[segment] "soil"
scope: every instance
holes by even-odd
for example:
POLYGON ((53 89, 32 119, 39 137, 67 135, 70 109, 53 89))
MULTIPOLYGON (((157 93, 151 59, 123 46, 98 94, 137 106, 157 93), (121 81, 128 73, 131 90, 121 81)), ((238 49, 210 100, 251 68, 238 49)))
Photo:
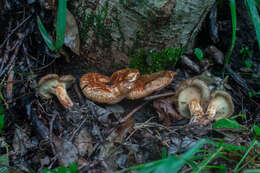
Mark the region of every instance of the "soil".
MULTIPOLYGON (((66 161, 61 161, 57 155, 57 151, 61 150, 66 151, 60 143, 66 143, 63 141, 70 141, 74 144, 65 144, 69 146, 74 145, 78 135, 77 131, 86 130, 89 135, 85 139, 90 141, 87 145, 88 150, 82 156, 75 153, 64 154, 63 158, 73 158, 72 156, 80 158, 79 166, 81 172, 110 172, 131 166, 156 160, 162 158, 162 150, 166 148, 168 154, 183 153, 189 147, 183 143, 191 144, 204 137, 213 138, 221 138, 221 134, 206 129, 211 127, 187 127, 188 120, 174 121, 167 127, 160 119, 153 105, 153 100, 147 103, 133 115, 131 119, 124 123, 119 123, 125 116, 146 101, 142 99, 133 101, 124 100, 114 106, 103 104, 95 104, 87 100, 82 93, 77 91, 76 85, 67 91, 75 104, 74 110, 65 110, 56 98, 49 100, 42 99, 37 92, 37 81, 46 74, 55 73, 61 75, 70 74, 74 76, 77 84, 82 75, 88 72, 99 72, 106 75, 110 75, 120 67, 115 65, 106 70, 100 67, 100 63, 107 63, 101 59, 99 63, 89 63, 92 59, 83 59, 66 48, 70 60, 69 64, 63 56, 59 57, 48 49, 39 32, 36 21, 36 13, 45 19, 44 25, 52 27, 53 15, 47 12, 35 1, 7 0, 5 4, 0 1, 0 7, 4 6, 5 10, 0 11, 0 44, 7 40, 0 48, 1 63, 5 67, 0 70, 1 79, 2 104, 5 116, 5 125, 0 138, 8 144, 10 169, 20 172, 27 172, 32 169, 39 172, 45 167, 54 168, 66 164, 66 161), (11 99, 7 97, 6 82, 10 69, 5 70, 9 63, 15 73, 14 82, 14 88, 11 99), (21 15, 30 17, 25 24, 14 30, 25 18, 21 15), (10 64, 14 52, 11 48, 18 49, 14 62, 10 64), (10 59, 5 60, 3 58, 6 53, 10 59), (107 110, 114 108, 114 115, 107 110), (21 47, 18 46, 21 41, 21 47), (81 125, 84 119, 85 123, 81 125)), ((247 14, 243 1, 239 0, 237 4, 237 15, 238 23, 236 42, 229 65, 236 75, 230 75, 224 88, 231 94, 235 104, 235 114, 247 114, 246 119, 237 118, 238 122, 250 128, 253 124, 260 125, 260 96, 249 97, 247 91, 260 91, 259 79, 260 75, 260 67, 259 52, 254 28, 247 14), (249 60, 254 66, 245 72, 245 66, 240 51, 246 45, 253 55, 249 60)), ((219 41, 215 42, 210 38, 209 15, 206 19, 197 38, 195 46, 203 50, 210 45, 214 45, 224 53, 228 51, 231 43, 232 31, 232 25, 228 2, 224 1, 217 5, 217 24, 219 41)), ((173 82, 166 89, 174 91, 180 82, 190 77, 195 77, 196 73, 179 62, 176 66, 169 69, 179 72, 173 82)), ((222 79, 231 72, 227 70, 223 73, 223 65, 213 64, 204 70, 222 79)), ((190 56, 192 60, 201 66, 194 56, 190 56)), ((6 154, 5 148, 1 148, 0 154, 6 154)), ((243 142, 247 142, 248 136, 243 142)))

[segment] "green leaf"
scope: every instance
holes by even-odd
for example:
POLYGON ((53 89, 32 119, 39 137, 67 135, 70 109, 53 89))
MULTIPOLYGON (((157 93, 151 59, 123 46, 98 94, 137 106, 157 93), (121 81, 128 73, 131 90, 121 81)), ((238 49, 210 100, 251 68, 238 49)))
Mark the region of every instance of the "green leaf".
POLYGON ((4 155, 0 156, 0 172, 3 173, 8 173, 9 171, 8 172, 9 163, 8 156, 7 155, 4 155))
POLYGON ((195 48, 194 51, 194 53, 199 60, 200 61, 202 61, 204 56, 203 57, 203 53, 201 49, 199 48, 195 48))
POLYGON ((152 173, 150 172, 157 173, 168 173, 169 171, 172 173, 176 173, 188 162, 187 160, 191 159, 199 150, 204 144, 208 142, 206 139, 203 139, 199 141, 187 151, 183 154, 179 156, 174 155, 167 158, 168 159, 163 159, 156 161, 131 167, 128 168, 120 171, 116 171, 116 173, 124 172, 132 170, 140 170, 136 173, 152 173))
POLYGON ((162 148, 162 159, 168 158, 167 157, 167 152, 166 148, 162 148))
POLYGON ((258 42, 258 47, 260 51, 260 19, 256 6, 257 5, 255 4, 259 5, 259 0, 256 4, 255 2, 255 0, 245 0, 246 3, 248 8, 248 12, 254 26, 256 33, 257 40, 258 42))
POLYGON ((192 147, 187 151, 179 157, 174 156, 169 158, 169 159, 158 166, 156 168, 154 172, 155 173, 164 173, 162 172, 168 173, 169 171, 169 170, 173 173, 177 172, 183 167, 187 160, 191 159, 198 151, 206 142, 206 141, 207 140, 203 139, 198 142, 192 147))
POLYGON ((66 12, 67 4, 67 0, 59 0, 58 3, 57 19, 56 30, 56 49, 58 50, 63 46, 64 42, 65 35, 66 29, 66 12))
POLYGON ((45 42, 49 48, 50 50, 55 51, 56 49, 52 41, 52 38, 51 37, 47 32, 40 19, 38 15, 37 17, 37 21, 40 32, 45 42))
POLYGON ((246 60, 245 58, 244 63, 247 68, 252 68, 253 64, 247 59, 246 60))
POLYGON ((70 173, 77 173, 78 167, 76 164, 72 163, 70 165, 69 163, 70 173))
POLYGON ((252 169, 248 170, 245 170, 244 173, 259 173, 260 171, 260 169, 252 169))
POLYGON ((0 132, 1 134, 3 127, 4 129, 4 122, 5 114, 3 112, 3 107, 4 106, 0 105, 0 132))
POLYGON ((258 125, 254 125, 253 128, 256 135, 256 136, 260 136, 260 127, 258 125))
POLYGON ((229 152, 240 151, 244 151, 247 149, 243 146, 234 145, 230 144, 221 142, 213 141, 212 140, 208 143, 210 143, 216 146, 216 147, 220 147, 220 145, 224 146, 224 150, 231 151, 229 152))
POLYGON ((242 130, 245 129, 238 123, 236 122, 238 121, 228 119, 226 118, 222 119, 221 119, 214 123, 213 128, 216 129, 220 128, 224 128, 231 129, 229 128, 233 129, 242 130))
POLYGON ((234 47, 235 45, 236 36, 237 24, 236 8, 236 1, 234 0, 229 0, 230 4, 230 8, 232 20, 232 39, 231 46, 227 53, 225 61, 225 65, 229 63, 230 58, 234 47))

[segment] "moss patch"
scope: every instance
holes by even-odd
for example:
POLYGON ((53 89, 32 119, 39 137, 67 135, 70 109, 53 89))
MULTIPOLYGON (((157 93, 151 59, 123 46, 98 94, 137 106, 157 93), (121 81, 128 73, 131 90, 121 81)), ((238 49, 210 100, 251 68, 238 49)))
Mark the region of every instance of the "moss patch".
POLYGON ((143 49, 139 49, 139 51, 131 55, 132 58, 130 62, 128 67, 130 68, 137 69, 143 74, 147 74, 155 72, 164 70, 171 66, 176 64, 180 57, 183 52, 183 48, 166 48, 159 52, 151 51, 143 49))

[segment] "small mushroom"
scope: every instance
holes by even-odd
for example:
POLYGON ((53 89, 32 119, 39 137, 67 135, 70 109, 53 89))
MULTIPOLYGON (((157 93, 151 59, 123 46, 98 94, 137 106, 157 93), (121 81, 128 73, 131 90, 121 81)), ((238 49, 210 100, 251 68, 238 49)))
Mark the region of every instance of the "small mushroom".
POLYGON ((191 118, 191 115, 195 117, 200 118, 204 116, 204 112, 203 109, 207 103, 210 97, 210 90, 205 82, 202 81, 198 79, 192 78, 184 81, 180 84, 176 92, 175 101, 175 105, 177 105, 177 108, 180 114, 186 118, 191 118))
POLYGON ((207 115, 209 119, 214 120, 212 119, 218 120, 222 118, 224 118, 228 117, 232 115, 234 111, 234 104, 232 100, 232 98, 227 92, 223 91, 216 91, 211 94, 211 98, 209 102, 208 109, 207 107, 206 115, 207 115))
POLYGON ((39 94, 43 97, 47 99, 51 98, 53 93, 55 95, 56 95, 61 104, 66 108, 69 108, 73 106, 73 102, 72 101, 68 95, 66 89, 68 89, 74 83, 75 79, 72 75, 67 75, 59 77, 57 74, 49 74, 43 77, 42 77, 38 83, 39 87, 39 94))

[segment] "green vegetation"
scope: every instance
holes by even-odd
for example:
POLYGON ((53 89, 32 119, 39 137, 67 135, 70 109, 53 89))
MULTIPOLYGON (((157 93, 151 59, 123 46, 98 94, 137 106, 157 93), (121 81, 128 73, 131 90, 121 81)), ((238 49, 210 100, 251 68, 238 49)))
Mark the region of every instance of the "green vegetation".
MULTIPOLYGON (((260 19, 259 14, 257 8, 260 9, 260 1, 258 0, 244 0, 245 3, 247 7, 248 14, 254 26, 256 33, 256 37, 258 42, 258 46, 260 50, 260 19)), ((232 39, 231 46, 226 56, 225 64, 228 64, 232 53, 232 51, 235 45, 236 35, 237 25, 236 6, 236 1, 234 0, 229 0, 230 4, 230 8, 232 20, 232 39)))
MULTIPOLYGON (((260 135, 260 127, 254 124, 253 131, 251 131, 247 128, 239 124, 236 120, 232 119, 221 119, 214 124, 213 129, 225 135, 224 131, 230 130, 229 135, 233 131, 239 132, 246 131, 246 133, 251 133, 252 136, 254 136, 248 148, 242 145, 235 145, 227 143, 223 141, 215 141, 207 139, 202 139, 192 146, 189 150, 184 153, 180 155, 175 154, 166 158, 160 160, 147 163, 136 166, 130 167, 116 172, 121 173, 129 171, 134 170, 138 173, 160 173, 169 172, 176 173, 182 169, 183 169, 186 164, 189 167, 185 167, 186 171, 194 173, 198 173, 204 170, 214 170, 218 172, 227 172, 227 170, 232 168, 230 163, 233 163, 233 171, 229 170, 229 172, 239 172, 249 164, 256 164, 260 162, 256 160, 260 155, 259 153, 256 153, 257 148, 255 147, 260 147, 260 143, 256 141, 256 137, 260 135), (236 163, 234 163, 234 160, 230 158, 230 154, 236 156, 236 158, 241 159, 236 163), (221 161, 225 160, 226 164, 223 164, 223 162, 219 162, 219 164, 217 160, 221 161), (205 145, 206 143, 208 148, 202 149, 205 145)), ((251 170, 247 170, 244 172, 251 172, 253 173, 258 171, 256 168, 251 170)), ((225 137, 228 138, 229 134, 225 137)))
POLYGON ((200 48, 195 48, 194 51, 195 56, 200 60, 198 61, 202 61, 204 57, 203 52, 200 48))
POLYGON ((50 49, 53 51, 57 51, 63 47, 66 29, 66 15, 67 1, 65 0, 59 0, 58 3, 57 19, 56 28, 56 44, 53 43, 52 38, 47 32, 38 15, 37 19, 38 25, 41 34, 45 42, 49 48, 50 49))
POLYGON ((183 52, 183 48, 166 48, 159 52, 144 50, 146 49, 141 49, 136 53, 131 54, 132 58, 129 64, 129 68, 137 69, 143 74, 151 73, 164 70, 168 67, 169 67, 176 64, 180 57, 183 52))
POLYGON ((90 28, 94 31, 96 37, 100 44, 101 39, 103 44, 107 48, 110 44, 112 40, 111 31, 112 33, 111 26, 112 28, 112 23, 107 23, 108 11, 108 2, 110 1, 106 1, 106 2, 104 5, 104 7, 99 7, 97 14, 92 13, 85 19, 86 21, 85 25, 87 26, 85 28, 88 32, 90 28))
MULTIPOLYGON (((8 150, 8 146, 6 142, 5 143, 4 139, 0 138, 0 145, 1 147, 5 147, 6 152, 7 153, 0 156, 0 172, 3 173, 8 173, 9 160, 8 155, 9 151, 8 150)), ((4 111, 4 109, 2 105, 0 105, 0 133, 2 133, 2 129, 4 128, 4 121, 5 115, 3 111, 4 111)))
MULTIPOLYGON (((41 172, 44 173, 77 173, 78 166, 75 164, 69 164, 69 168, 68 168, 64 166, 56 168, 51 170, 46 168, 41 172)), ((29 172, 32 173, 36 173, 33 171, 29 172)))
POLYGON ((242 57, 242 59, 244 63, 247 68, 252 68, 253 64, 250 62, 250 58, 252 58, 252 54, 248 47, 246 46, 247 47, 243 47, 240 51, 240 53, 242 57))
POLYGON ((235 45, 236 36, 237 24, 236 8, 236 1, 234 0, 229 0, 230 4, 230 8, 232 20, 232 39, 231 46, 228 52, 227 53, 225 61, 225 65, 229 63, 230 58, 234 47, 235 45))

